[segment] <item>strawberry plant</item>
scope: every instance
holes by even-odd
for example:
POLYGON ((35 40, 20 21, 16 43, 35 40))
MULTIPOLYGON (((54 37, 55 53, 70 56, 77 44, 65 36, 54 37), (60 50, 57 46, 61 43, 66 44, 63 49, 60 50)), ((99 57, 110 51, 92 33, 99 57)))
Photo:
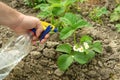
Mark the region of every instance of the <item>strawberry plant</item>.
POLYGON ((114 10, 110 17, 110 21, 112 22, 120 20, 120 5, 118 5, 114 10))
POLYGON ((60 69, 60 70, 64 70, 68 69, 70 65, 74 62, 77 62, 81 64, 85 64, 89 62, 96 54, 97 53, 101 53, 102 51, 102 47, 100 42, 93 42, 92 38, 88 36, 84 35, 86 36, 82 36, 80 40, 80 42, 76 43, 72 48, 72 45, 68 44, 64 44, 58 45, 57 49, 55 50, 63 53, 61 56, 60 55, 57 62, 58 66, 60 69))
POLYGON ((45 18, 49 19, 51 21, 51 24, 52 24, 56 26, 59 28, 59 31, 61 31, 62 30, 62 32, 60 33, 60 37, 61 39, 65 39, 68 38, 69 36, 72 35, 73 32, 79 28, 82 28, 83 26, 87 26, 88 22, 84 20, 81 17, 80 18, 77 18, 77 16, 75 14, 70 13, 70 7, 73 5, 73 3, 77 2, 77 1, 83 2, 84 0, 64 0, 63 2, 62 0, 57 0, 57 1, 56 0, 48 0, 47 2, 49 3, 43 3, 43 4, 40 4, 35 7, 34 7, 34 9, 40 9, 42 11, 38 14, 38 17, 45 18), (71 23, 69 26, 69 29, 67 24, 71 23), (66 20, 69 21, 68 23, 66 22, 66 20), (69 31, 68 33, 65 32, 65 31, 69 31), (67 34, 63 36, 62 34, 67 34), (64 24, 64 23, 67 23, 67 24, 64 24), (69 12, 68 14, 67 12, 69 12), (74 23, 73 25, 72 23, 74 23), (64 16, 62 17, 62 16, 64 16), (73 19, 73 18, 75 18, 73 19), (76 19, 74 20, 74 19, 76 19), (62 20, 64 20, 62 21, 62 20), (67 27, 65 28, 65 27, 67 27), (70 16, 71 16, 71 17, 70 16), (70 18, 69 18, 70 17, 70 18), (80 19, 80 20, 79 20, 80 19), (64 28, 64 29, 63 28, 64 28), (68 28, 68 29, 67 28, 68 28))
POLYGON ((84 2, 89 0, 77 0, 82 3, 84 2))
POLYGON ((35 7, 37 5, 41 3, 46 3, 46 0, 24 0, 25 4, 31 7, 35 7))
POLYGON ((47 0, 47 3, 40 4, 33 8, 36 9, 40 9, 40 14, 39 12, 38 17, 39 17, 43 19, 48 18, 46 19, 52 22, 50 23, 58 27, 60 31, 63 27, 63 26, 60 25, 60 21, 58 20, 62 15, 63 17, 66 12, 70 12, 70 8, 73 3, 77 1, 78 0, 63 0, 65 1, 59 0, 47 0))
POLYGON ((52 23, 53 24, 57 23, 56 22, 55 20, 62 16, 65 16, 63 15, 67 12, 71 12, 71 10, 70 9, 75 2, 83 2, 86 0, 47 0, 47 3, 43 3, 38 5, 33 8, 36 9, 40 10, 40 14, 39 12, 38 17, 43 18, 43 19, 46 18, 50 18, 50 20, 52 23))
POLYGON ((75 2, 78 0, 63 0, 65 1, 59 0, 48 0, 47 2, 49 3, 46 3, 40 4, 33 8, 36 9, 40 9, 41 11, 38 15, 38 17, 46 18, 47 17, 52 17, 50 16, 55 17, 56 17, 64 15, 65 12, 69 10, 70 6, 75 2))
POLYGON ((64 27, 60 33, 60 39, 65 39, 72 35, 76 30, 80 28, 87 27, 91 26, 88 22, 83 19, 82 19, 80 15, 76 15, 71 13, 66 13, 63 18, 62 16, 60 19, 62 26, 64 26, 64 27))
POLYGON ((101 15, 107 14, 108 11, 107 11, 106 7, 101 7, 103 8, 98 7, 94 8, 90 13, 89 16, 93 21, 100 23, 102 23, 102 20, 100 18, 103 16, 101 15))
MULTIPOLYGON (((73 4, 78 1, 80 2, 87 1, 85 0, 41 0, 40 3, 40 4, 35 5, 34 9, 40 10, 40 14, 39 12, 38 17, 42 18, 43 19, 47 19, 52 22, 50 23, 56 26, 60 29, 60 39, 65 40, 63 39, 67 39, 70 36, 78 29, 80 29, 84 27, 89 27, 91 26, 87 21, 83 19, 81 15, 75 14, 69 9, 73 6, 74 6, 73 4), (44 3, 41 3, 41 1, 44 1, 44 3)), ((63 53, 58 59, 57 64, 58 62, 58 66, 61 70, 65 70, 68 69, 69 66, 75 61, 81 64, 85 64, 89 62, 95 55, 95 53, 101 53, 102 49, 101 44, 100 42, 93 42, 92 38, 88 36, 83 36, 78 43, 76 43, 75 36, 74 34, 74 46, 73 46, 69 44, 62 44, 57 47, 56 51, 59 51, 63 53)), ((104 13, 97 14, 97 20, 101 15, 106 12, 102 12, 104 13)), ((103 10, 101 12, 105 10, 103 8, 103 10)), ((34 0, 30 0, 32 1, 34 0)))

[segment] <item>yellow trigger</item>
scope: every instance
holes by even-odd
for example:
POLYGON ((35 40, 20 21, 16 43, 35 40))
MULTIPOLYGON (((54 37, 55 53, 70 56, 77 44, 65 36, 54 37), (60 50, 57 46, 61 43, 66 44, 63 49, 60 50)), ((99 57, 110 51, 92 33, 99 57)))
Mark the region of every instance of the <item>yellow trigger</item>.
POLYGON ((44 31, 50 24, 52 28, 53 31, 55 27, 55 26, 51 24, 44 21, 41 21, 41 23, 43 27, 44 31))

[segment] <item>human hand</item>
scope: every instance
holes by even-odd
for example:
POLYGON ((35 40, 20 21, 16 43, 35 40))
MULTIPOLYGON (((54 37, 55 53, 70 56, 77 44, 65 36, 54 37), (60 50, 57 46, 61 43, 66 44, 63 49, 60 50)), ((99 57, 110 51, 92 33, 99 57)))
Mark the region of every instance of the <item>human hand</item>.
MULTIPOLYGON (((41 24, 39 19, 31 16, 21 15, 20 18, 17 23, 13 24, 16 26, 11 27, 17 34, 21 34, 28 33, 29 30, 33 28, 36 28, 36 35, 34 35, 32 41, 33 39, 33 43, 37 42, 35 41, 38 40, 39 37, 43 31, 43 28, 41 24)), ((42 39, 40 43, 42 43, 47 42, 45 41, 49 38, 49 34, 47 34, 44 39, 42 39)))

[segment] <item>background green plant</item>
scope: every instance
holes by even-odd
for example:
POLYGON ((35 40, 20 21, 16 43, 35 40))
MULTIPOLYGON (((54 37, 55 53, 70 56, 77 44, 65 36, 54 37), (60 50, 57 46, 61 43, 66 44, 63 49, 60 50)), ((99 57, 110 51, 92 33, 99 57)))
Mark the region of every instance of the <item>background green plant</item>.
POLYGON ((40 9, 40 14, 39 12, 38 17, 46 18, 49 17, 57 17, 61 16, 65 14, 65 12, 69 11, 70 6, 75 2, 78 0, 47 0, 47 3, 40 4, 33 8, 36 9, 40 9))
POLYGON ((51 22, 51 24, 52 24, 58 27, 60 32, 60 39, 65 39, 72 35, 74 31, 78 29, 79 28, 85 27, 86 26, 90 26, 88 22, 84 20, 79 16, 75 14, 73 14, 71 10, 70 9, 70 8, 74 3, 79 1, 82 2, 84 1, 82 0, 62 0, 64 1, 60 0, 55 1, 57 0, 48 0, 48 3, 46 3, 40 4, 33 8, 36 9, 40 9, 41 11, 38 15, 38 17, 47 18, 49 18, 51 22))
MULTIPOLYGON (((117 5, 115 9, 113 11, 110 16, 110 21, 112 22, 119 21, 120 19, 120 4, 118 5, 117 5)), ((120 24, 118 22, 115 26, 118 32, 120 32, 120 24)))
POLYGON ((38 17, 42 18, 43 19, 47 19, 48 21, 52 21, 50 23, 58 27, 60 32, 63 27, 61 24, 61 21, 60 23, 59 18, 65 15, 65 13, 70 12, 71 12, 70 9, 70 8, 74 3, 78 1, 79 0, 47 0, 47 3, 43 3, 38 5, 33 8, 36 9, 40 10, 40 14, 39 12, 38 17))
POLYGON ((110 21, 112 22, 120 20, 120 5, 118 5, 114 10, 110 17, 110 21))
POLYGON ((24 0, 25 4, 29 6, 30 7, 36 7, 34 6, 38 5, 42 3, 46 3, 46 0, 24 0))
POLYGON ((118 32, 120 32, 120 24, 116 24, 116 26, 114 27, 116 27, 118 32))
POLYGON ((99 8, 101 7, 97 7, 95 8, 90 12, 89 17, 94 21, 100 23, 102 23, 101 17, 103 17, 101 16, 108 13, 108 12, 106 8, 107 7, 103 7, 99 8))
POLYGON ((101 53, 102 51, 102 47, 100 42, 93 42, 91 37, 84 35, 86 36, 82 36, 80 40, 81 41, 77 43, 83 45, 84 42, 88 42, 88 43, 90 47, 91 48, 87 49, 83 52, 73 51, 72 46, 69 44, 64 44, 58 45, 57 49, 55 50, 63 53, 61 56, 59 56, 57 63, 60 70, 64 70, 68 69, 68 68, 73 62, 77 62, 81 64, 85 64, 89 62, 95 55, 97 53, 101 53))

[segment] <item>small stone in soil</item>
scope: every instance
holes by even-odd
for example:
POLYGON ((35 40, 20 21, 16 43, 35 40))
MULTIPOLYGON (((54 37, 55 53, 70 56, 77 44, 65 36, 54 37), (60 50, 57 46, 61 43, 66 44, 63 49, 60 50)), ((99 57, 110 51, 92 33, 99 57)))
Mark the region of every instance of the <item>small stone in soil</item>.
POLYGON ((86 16, 90 13, 86 12, 83 12, 82 15, 84 16, 86 16))
POLYGON ((59 41, 59 34, 56 33, 52 35, 51 34, 50 41, 59 41))
POLYGON ((2 46, 2 41, 0 41, 0 49, 2 46))
POLYGON ((47 43, 46 41, 47 45, 46 46, 50 48, 53 47, 57 46, 59 43, 60 42, 52 42, 48 41, 47 43))
POLYGON ((37 51, 42 51, 44 49, 45 45, 46 44, 41 44, 37 47, 37 51))
POLYGON ((32 49, 30 50, 34 51, 37 50, 36 46, 32 46, 32 49))
POLYGON ((89 71, 87 74, 91 77, 98 77, 99 76, 96 71, 89 71))
POLYGON ((43 66, 49 65, 47 64, 49 63, 47 59, 45 60, 40 60, 40 64, 43 66))
POLYGON ((21 68, 17 67, 16 66, 14 70, 13 70, 15 74, 16 75, 22 76, 21 75, 23 74, 23 70, 21 68))
POLYGON ((58 76, 62 76, 63 74, 65 72, 58 69, 56 69, 54 73, 54 74, 58 76))
POLYGON ((101 61, 98 61, 98 65, 101 67, 103 67, 103 65, 101 61))
POLYGON ((54 58, 55 54, 54 49, 50 49, 46 48, 43 50, 43 55, 46 57, 50 58, 54 58))
POLYGON ((32 51, 31 54, 31 55, 35 56, 40 55, 40 52, 36 51, 32 51))
POLYGON ((110 40, 106 39, 104 39, 104 43, 106 44, 109 44, 110 42, 110 40))
POLYGON ((107 69, 109 68, 105 69, 101 69, 100 71, 101 77, 103 80, 105 80, 109 78, 111 73, 111 69, 107 69))
POLYGON ((53 68, 55 68, 59 67, 55 64, 54 64, 49 67, 53 68))
POLYGON ((35 51, 34 51, 30 52, 30 53, 32 57, 37 59, 38 58, 43 55, 40 53, 42 52, 35 51))
POLYGON ((112 50, 111 46, 106 46, 105 48, 106 52, 112 52, 112 50))

